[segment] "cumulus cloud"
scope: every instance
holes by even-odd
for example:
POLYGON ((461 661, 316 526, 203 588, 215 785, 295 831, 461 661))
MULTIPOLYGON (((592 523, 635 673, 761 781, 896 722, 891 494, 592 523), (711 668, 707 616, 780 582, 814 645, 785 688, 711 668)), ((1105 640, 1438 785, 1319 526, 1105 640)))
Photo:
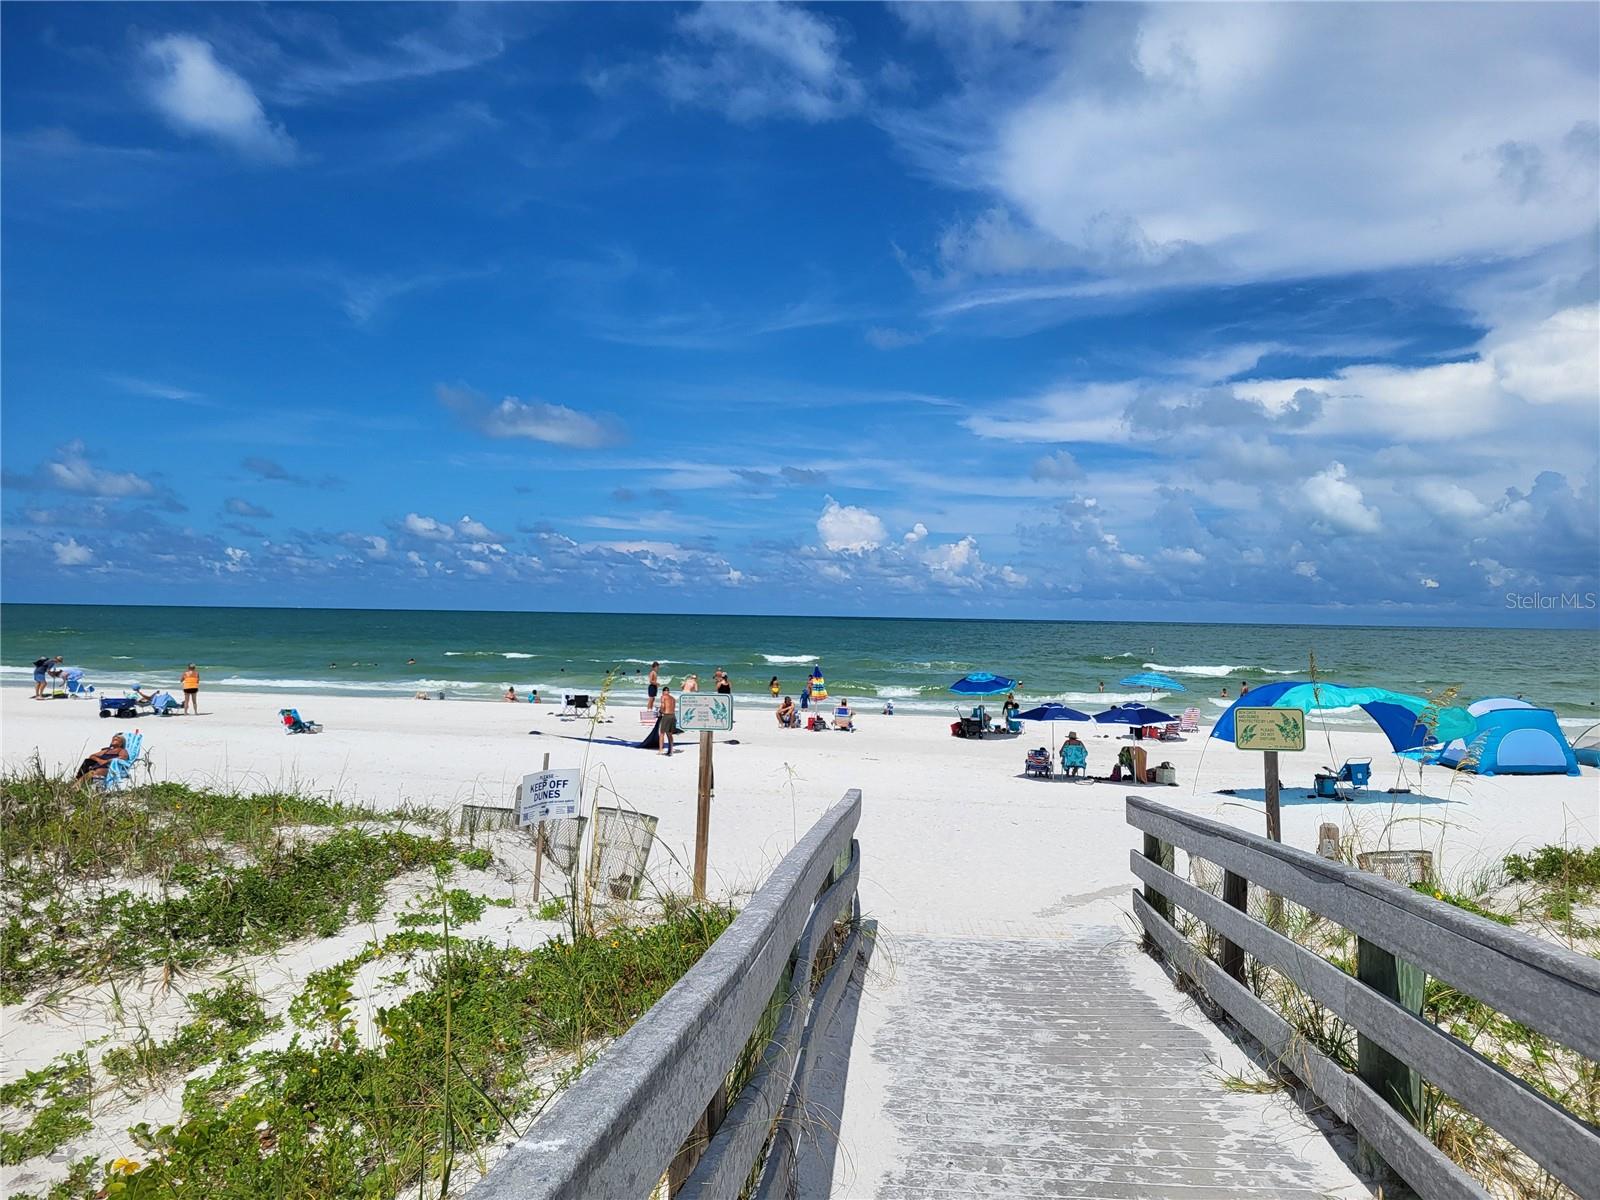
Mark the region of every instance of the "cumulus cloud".
POLYGON ((480 394, 470 389, 440 384, 436 390, 437 398, 469 427, 491 438, 502 439, 520 438, 573 448, 591 449, 615 444, 624 439, 621 430, 613 418, 592 416, 563 405, 533 401, 524 402, 513 396, 506 397, 498 404, 493 404, 480 394))
MULTIPOLYGON (((1047 70, 1017 70, 1017 58, 1002 59, 968 93, 989 100, 987 122, 974 124, 974 105, 955 104, 894 123, 904 146, 942 177, 989 190, 1001 205, 970 222, 943 253, 972 270, 1036 272, 1040 263, 1137 284, 1278 279, 1496 256, 1509 258, 1590 234, 1594 223, 1596 183, 1586 134, 1594 111, 1593 62, 1570 48, 1595 42, 1594 10, 1513 6, 1480 11, 1471 28, 1440 37, 1446 14, 1425 6, 1218 8, 1180 4, 1095 7, 1076 14, 1073 37, 1059 39, 1047 70), (1181 204, 1165 183, 1177 174, 1185 180, 1181 204)), ((948 46, 959 67, 983 52, 948 46)))
POLYGON ((225 512, 244 518, 261 519, 267 519, 272 517, 273 513, 262 507, 239 497, 230 497, 225 500, 223 507, 225 512))
POLYGON ((144 50, 154 70, 150 91, 152 102, 172 126, 180 132, 208 137, 228 146, 247 158, 265 163, 282 164, 292 162, 298 152, 294 141, 280 125, 270 121, 253 89, 239 74, 219 62, 210 43, 192 35, 172 34, 149 41, 144 50))
POLYGON ((61 566, 79 566, 86 565, 94 561, 94 552, 88 547, 78 543, 74 538, 68 537, 66 541, 53 543, 52 547, 55 563, 61 566))
POLYGON ((121 498, 153 497, 159 491, 153 482, 133 472, 104 471, 95 467, 89 462, 83 441, 75 440, 60 448, 55 459, 45 463, 40 472, 40 480, 46 486, 59 490, 84 495, 121 498))
POLYGON ((859 107, 865 91, 843 57, 841 31, 830 19, 812 10, 779 1, 760 4, 706 3, 677 19, 682 45, 659 58, 659 83, 671 101, 717 109, 733 121, 747 123, 769 117, 791 117, 815 123, 844 115, 859 107))
POLYGON ((826 496, 823 510, 817 521, 817 529, 823 545, 830 551, 857 553, 874 550, 888 540, 888 532, 883 522, 877 515, 861 507, 842 505, 830 496, 826 496))
POLYGON ((1313 513, 1335 531, 1363 534, 1377 533, 1381 524, 1378 513, 1366 505, 1361 489, 1347 479, 1347 471, 1343 463, 1334 462, 1327 468, 1313 476, 1305 483, 1304 496, 1313 513))
POLYGON ((410 512, 401 520, 401 527, 406 533, 430 541, 449 541, 454 539, 455 531, 451 526, 432 517, 410 512))
POLYGON ((1071 453, 1065 450, 1060 451, 1035 459, 1031 469, 1031 477, 1037 481, 1069 481, 1081 479, 1084 474, 1083 469, 1071 453))

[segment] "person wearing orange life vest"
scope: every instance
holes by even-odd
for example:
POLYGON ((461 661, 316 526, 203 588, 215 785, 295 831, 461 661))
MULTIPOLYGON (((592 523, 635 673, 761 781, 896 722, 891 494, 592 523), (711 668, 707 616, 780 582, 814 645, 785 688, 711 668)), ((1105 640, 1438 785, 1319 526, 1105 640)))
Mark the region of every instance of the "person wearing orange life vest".
POLYGON ((184 698, 182 708, 183 714, 188 714, 192 711, 194 715, 199 715, 198 702, 198 694, 200 683, 199 674, 195 663, 189 663, 182 677, 181 684, 184 698))

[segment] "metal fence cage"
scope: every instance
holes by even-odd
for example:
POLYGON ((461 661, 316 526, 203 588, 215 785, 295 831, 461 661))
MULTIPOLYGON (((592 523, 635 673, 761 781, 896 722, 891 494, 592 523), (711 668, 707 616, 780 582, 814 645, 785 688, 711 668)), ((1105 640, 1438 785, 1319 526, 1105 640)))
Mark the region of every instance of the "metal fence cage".
POLYGON ((657 825, 657 817, 612 807, 596 807, 593 812, 594 828, 589 869, 592 886, 600 895, 619 900, 637 900, 642 889, 645 869, 657 825))
POLYGON ((563 874, 571 877, 579 860, 580 847, 587 818, 580 816, 548 820, 535 827, 535 836, 541 845, 544 858, 563 874))
POLYGON ((509 807, 468 804, 462 804, 458 825, 459 833, 470 834, 514 826, 516 821, 515 809, 509 807))

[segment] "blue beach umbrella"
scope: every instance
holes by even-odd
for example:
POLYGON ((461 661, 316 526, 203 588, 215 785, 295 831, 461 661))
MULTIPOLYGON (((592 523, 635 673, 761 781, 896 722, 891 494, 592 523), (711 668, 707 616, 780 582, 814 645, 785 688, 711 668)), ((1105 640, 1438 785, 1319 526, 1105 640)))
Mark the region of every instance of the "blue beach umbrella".
POLYGON ((956 681, 949 690, 961 695, 984 696, 1008 692, 1016 688, 1017 680, 985 672, 975 672, 956 681))
POLYGON ((1058 703, 1047 703, 1017 714, 1021 719, 1033 721, 1087 721, 1092 718, 1088 714, 1058 703))
POLYGON ((1143 672, 1134 674, 1119 680, 1119 684, 1140 687, 1147 687, 1153 690, 1186 692, 1184 685, 1167 675, 1155 672, 1143 672))
POLYGON ((1397 753, 1435 741, 1448 742, 1456 738, 1470 739, 1476 732, 1476 720, 1464 707, 1435 707, 1425 698, 1380 688, 1355 688, 1323 682, 1277 681, 1255 687, 1232 703, 1213 726, 1210 737, 1233 742, 1235 734, 1234 710, 1238 707, 1267 707, 1299 708, 1307 712, 1358 707, 1374 720, 1397 753), (1430 734, 1429 720, 1434 726, 1430 734))
POLYGON ((1172 716, 1148 706, 1135 702, 1129 702, 1112 707, 1094 715, 1092 719, 1097 723, 1112 724, 1123 724, 1135 727, 1168 723, 1176 720, 1172 716))

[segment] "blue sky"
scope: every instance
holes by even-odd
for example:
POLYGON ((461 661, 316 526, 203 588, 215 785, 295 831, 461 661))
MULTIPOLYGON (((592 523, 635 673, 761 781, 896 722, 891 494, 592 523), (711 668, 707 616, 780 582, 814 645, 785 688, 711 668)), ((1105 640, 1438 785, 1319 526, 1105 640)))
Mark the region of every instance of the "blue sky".
POLYGON ((1600 8, 1568 5, 1063 6, 5 5, 3 19, 4 597, 13 600, 1189 619, 1595 624, 1595 609, 1507 608, 1507 594, 1580 597, 1600 588, 1600 229, 1600 8))

